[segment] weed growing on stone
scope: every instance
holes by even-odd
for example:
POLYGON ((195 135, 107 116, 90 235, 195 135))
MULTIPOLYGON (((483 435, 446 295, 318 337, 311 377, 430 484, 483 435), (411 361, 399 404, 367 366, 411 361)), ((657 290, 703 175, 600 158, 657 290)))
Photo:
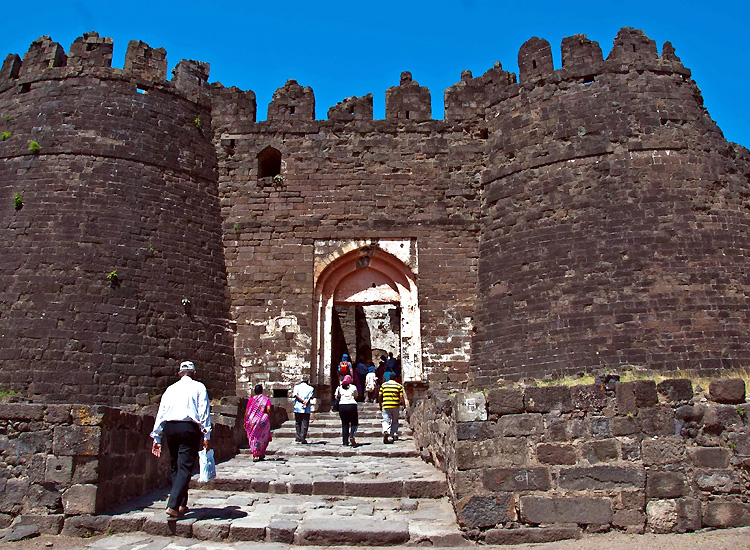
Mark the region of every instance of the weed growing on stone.
POLYGON ((14 119, 14 115, 2 114, 0 117, 3 121, 8 122, 12 121, 14 119))
POLYGON ((5 131, 0 134, 0 140, 4 141, 10 138, 12 134, 11 132, 5 131))
POLYGON ((17 211, 23 208, 24 205, 23 200, 23 194, 15 193, 14 194, 14 209, 17 211))
POLYGON ((110 282, 112 287, 115 287, 119 285, 119 280, 116 268, 110 272, 106 277, 106 279, 110 282))
POLYGON ((238 231, 240 230, 240 226, 239 222, 235 222, 233 225, 233 227, 234 231, 238 231))
POLYGON ((273 183, 279 185, 283 183, 284 179, 282 175, 278 174, 274 176, 273 177, 273 183))
POLYGON ((3 389, 1 385, 0 388, 0 399, 1 401, 4 397, 9 396, 19 395, 19 393, 11 389, 3 389))
POLYGON ((28 144, 28 150, 33 153, 36 154, 40 152, 42 148, 39 143, 33 140, 30 140, 28 144))
POLYGON ((196 117, 194 120, 194 124, 197 129, 201 129, 202 127, 202 122, 200 118, 196 117))

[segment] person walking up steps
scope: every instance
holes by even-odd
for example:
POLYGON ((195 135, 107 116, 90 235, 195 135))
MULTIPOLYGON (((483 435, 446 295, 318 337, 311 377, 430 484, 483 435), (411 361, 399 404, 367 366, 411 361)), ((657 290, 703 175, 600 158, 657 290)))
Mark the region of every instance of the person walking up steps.
POLYGON ((380 386, 378 395, 379 407, 382 412, 382 421, 383 443, 393 443, 398 437, 399 420, 400 406, 405 407, 405 399, 403 386, 394 379, 389 379, 380 386))
POLYGON ((343 379, 342 384, 336 388, 334 397, 339 399, 339 414, 342 425, 342 442, 345 447, 349 445, 356 447, 356 442, 355 437, 358 427, 358 412, 356 399, 358 394, 357 390, 350 375, 346 375, 343 379))
POLYGON ((194 362, 184 360, 179 367, 179 381, 168 387, 162 396, 153 430, 150 435, 153 439, 152 454, 157 457, 161 457, 162 443, 162 433, 166 438, 167 446, 169 450, 172 484, 166 511, 167 515, 173 518, 182 517, 188 510, 188 486, 201 444, 206 451, 210 449, 210 441, 211 425, 208 394, 204 384, 194 380, 195 372, 194 362))
POLYGON ((300 383, 294 386, 292 398, 294 401, 294 408, 296 436, 295 441, 302 444, 307 444, 306 438, 308 430, 311 410, 311 402, 315 388, 308 384, 308 378, 303 378, 300 383))

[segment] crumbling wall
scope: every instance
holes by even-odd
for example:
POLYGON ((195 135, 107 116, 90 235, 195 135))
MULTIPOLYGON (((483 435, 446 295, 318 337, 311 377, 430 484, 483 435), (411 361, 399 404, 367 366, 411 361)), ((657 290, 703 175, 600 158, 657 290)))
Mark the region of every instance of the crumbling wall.
POLYGON ((437 391, 417 404, 409 419, 422 455, 446 471, 459 522, 469 533, 489 544, 540 542, 580 536, 583 531, 684 532, 707 527, 729 527, 750 525, 750 503, 746 497, 750 481, 750 406, 747 402, 743 379, 714 380, 707 391, 695 391, 688 379, 669 379, 657 384, 652 381, 598 383, 586 386, 511 387, 491 389, 487 394, 460 392, 452 396, 437 391))

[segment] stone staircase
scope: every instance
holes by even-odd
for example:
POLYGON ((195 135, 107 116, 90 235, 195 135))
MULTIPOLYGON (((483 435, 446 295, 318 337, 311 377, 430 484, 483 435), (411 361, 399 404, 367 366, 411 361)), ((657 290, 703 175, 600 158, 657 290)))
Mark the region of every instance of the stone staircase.
POLYGON ((108 529, 113 532, 143 532, 153 535, 185 537, 213 541, 260 541, 299 545, 411 545, 454 546, 468 545, 457 525, 452 505, 446 497, 447 487, 444 474, 420 459, 407 424, 402 420, 399 440, 392 444, 383 444, 380 428, 380 414, 375 404, 359 404, 358 447, 342 446, 340 423, 337 413, 313 413, 306 445, 295 443, 294 421, 289 421, 275 431, 265 461, 253 462, 248 450, 217 466, 218 477, 207 484, 192 480, 188 514, 178 521, 168 520, 165 511, 167 494, 161 491, 128 503, 111 518, 108 529))

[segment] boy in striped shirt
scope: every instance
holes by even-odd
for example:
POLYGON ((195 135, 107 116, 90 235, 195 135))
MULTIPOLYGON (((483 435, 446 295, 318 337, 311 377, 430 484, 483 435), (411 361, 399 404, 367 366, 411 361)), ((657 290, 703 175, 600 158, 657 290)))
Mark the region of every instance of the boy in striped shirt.
POLYGON ((378 397, 379 407, 382 412, 382 421, 383 443, 391 443, 396 440, 398 436, 399 418, 400 407, 405 405, 404 389, 402 385, 393 379, 389 379, 380 386, 378 397))

